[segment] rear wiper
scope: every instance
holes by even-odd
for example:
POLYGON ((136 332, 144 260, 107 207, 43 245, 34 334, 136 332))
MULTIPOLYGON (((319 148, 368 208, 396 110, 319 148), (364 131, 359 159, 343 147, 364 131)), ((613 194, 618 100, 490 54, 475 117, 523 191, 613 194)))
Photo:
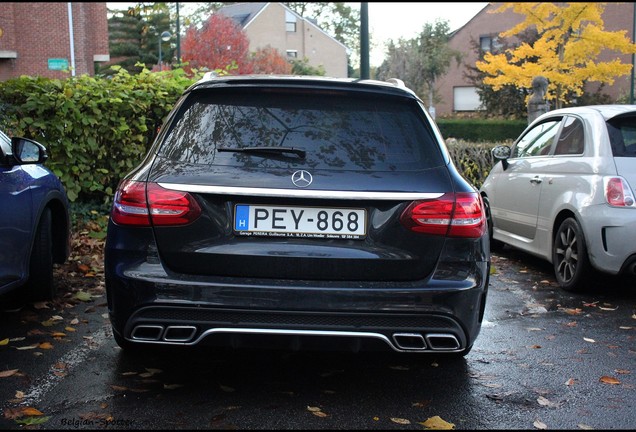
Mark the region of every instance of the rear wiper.
POLYGON ((240 148, 222 147, 217 147, 217 151, 222 152, 238 152, 261 153, 265 153, 282 154, 289 153, 294 154, 304 159, 306 155, 306 151, 301 149, 290 147, 266 146, 257 146, 255 147, 244 147, 240 148))

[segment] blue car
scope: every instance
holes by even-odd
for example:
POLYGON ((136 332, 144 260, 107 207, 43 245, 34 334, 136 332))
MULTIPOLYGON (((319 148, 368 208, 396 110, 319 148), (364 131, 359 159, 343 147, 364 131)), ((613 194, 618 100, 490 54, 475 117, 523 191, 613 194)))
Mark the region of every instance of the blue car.
POLYGON ((59 178, 42 164, 49 158, 46 149, 41 143, 25 138, 10 138, 0 130, 0 300, 7 300, 25 302, 53 299, 56 294, 53 272, 53 264, 65 262, 70 252, 70 229, 69 204, 66 192, 59 178))

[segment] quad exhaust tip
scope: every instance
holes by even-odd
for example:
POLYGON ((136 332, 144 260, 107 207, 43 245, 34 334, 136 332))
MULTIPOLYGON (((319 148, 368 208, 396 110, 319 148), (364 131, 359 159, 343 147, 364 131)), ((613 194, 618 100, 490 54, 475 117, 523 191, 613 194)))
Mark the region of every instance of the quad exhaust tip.
POLYGON ((395 333, 392 337, 395 344, 400 350, 426 350, 451 351, 460 349, 461 346, 457 338, 453 334, 437 333, 433 333, 424 335, 417 333, 395 333))
POLYGON ((164 327, 159 325, 141 325, 135 327, 132 332, 131 337, 133 340, 148 341, 159 341, 163 333, 164 327))
POLYGON ((192 340, 196 334, 197 328, 194 326, 170 326, 166 327, 159 325, 139 325, 134 328, 131 335, 131 339, 138 341, 154 341, 177 342, 185 343, 192 340))
MULTIPOLYGON (((426 334, 404 332, 406 333, 395 333, 391 336, 393 348, 402 351, 456 351, 461 348, 461 344, 455 335, 447 333, 430 333, 426 334)), ((136 326, 132 331, 131 336, 132 341, 147 342, 182 343, 193 343, 198 331, 196 326, 182 325, 168 326, 144 324, 136 326)), ((209 330, 203 333, 199 338, 200 339, 209 333, 221 332, 240 333, 272 333, 295 334, 299 333, 306 334, 321 334, 325 332, 286 331, 274 330, 226 329, 216 329, 215 331, 209 330)), ((352 336, 367 337, 377 337, 389 342, 386 336, 375 333, 368 334, 340 332, 328 332, 332 334, 352 336)))

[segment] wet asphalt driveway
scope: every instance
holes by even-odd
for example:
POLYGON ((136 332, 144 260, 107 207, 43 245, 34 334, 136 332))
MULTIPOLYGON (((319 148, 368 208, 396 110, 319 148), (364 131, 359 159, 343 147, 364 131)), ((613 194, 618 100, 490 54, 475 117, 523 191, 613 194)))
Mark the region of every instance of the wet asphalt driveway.
POLYGON ((484 325, 471 353, 463 359, 452 361, 436 355, 408 356, 374 353, 326 353, 190 350, 179 352, 152 351, 142 356, 124 355, 111 338, 101 274, 83 273, 85 284, 63 291, 59 301, 27 306, 18 311, 1 313, 0 327, 0 429, 344 429, 421 430, 429 428, 488 429, 636 429, 636 282, 602 278, 596 293, 573 295, 557 289, 549 264, 508 248, 493 257, 494 267, 484 325))

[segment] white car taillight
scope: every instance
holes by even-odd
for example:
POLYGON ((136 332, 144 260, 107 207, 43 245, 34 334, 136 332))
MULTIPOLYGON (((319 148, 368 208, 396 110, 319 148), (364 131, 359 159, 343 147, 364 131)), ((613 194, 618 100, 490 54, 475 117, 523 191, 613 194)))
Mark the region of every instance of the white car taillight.
POLYGON ((604 191, 606 202, 610 205, 616 207, 636 207, 633 193, 627 181, 621 177, 604 177, 604 191))

